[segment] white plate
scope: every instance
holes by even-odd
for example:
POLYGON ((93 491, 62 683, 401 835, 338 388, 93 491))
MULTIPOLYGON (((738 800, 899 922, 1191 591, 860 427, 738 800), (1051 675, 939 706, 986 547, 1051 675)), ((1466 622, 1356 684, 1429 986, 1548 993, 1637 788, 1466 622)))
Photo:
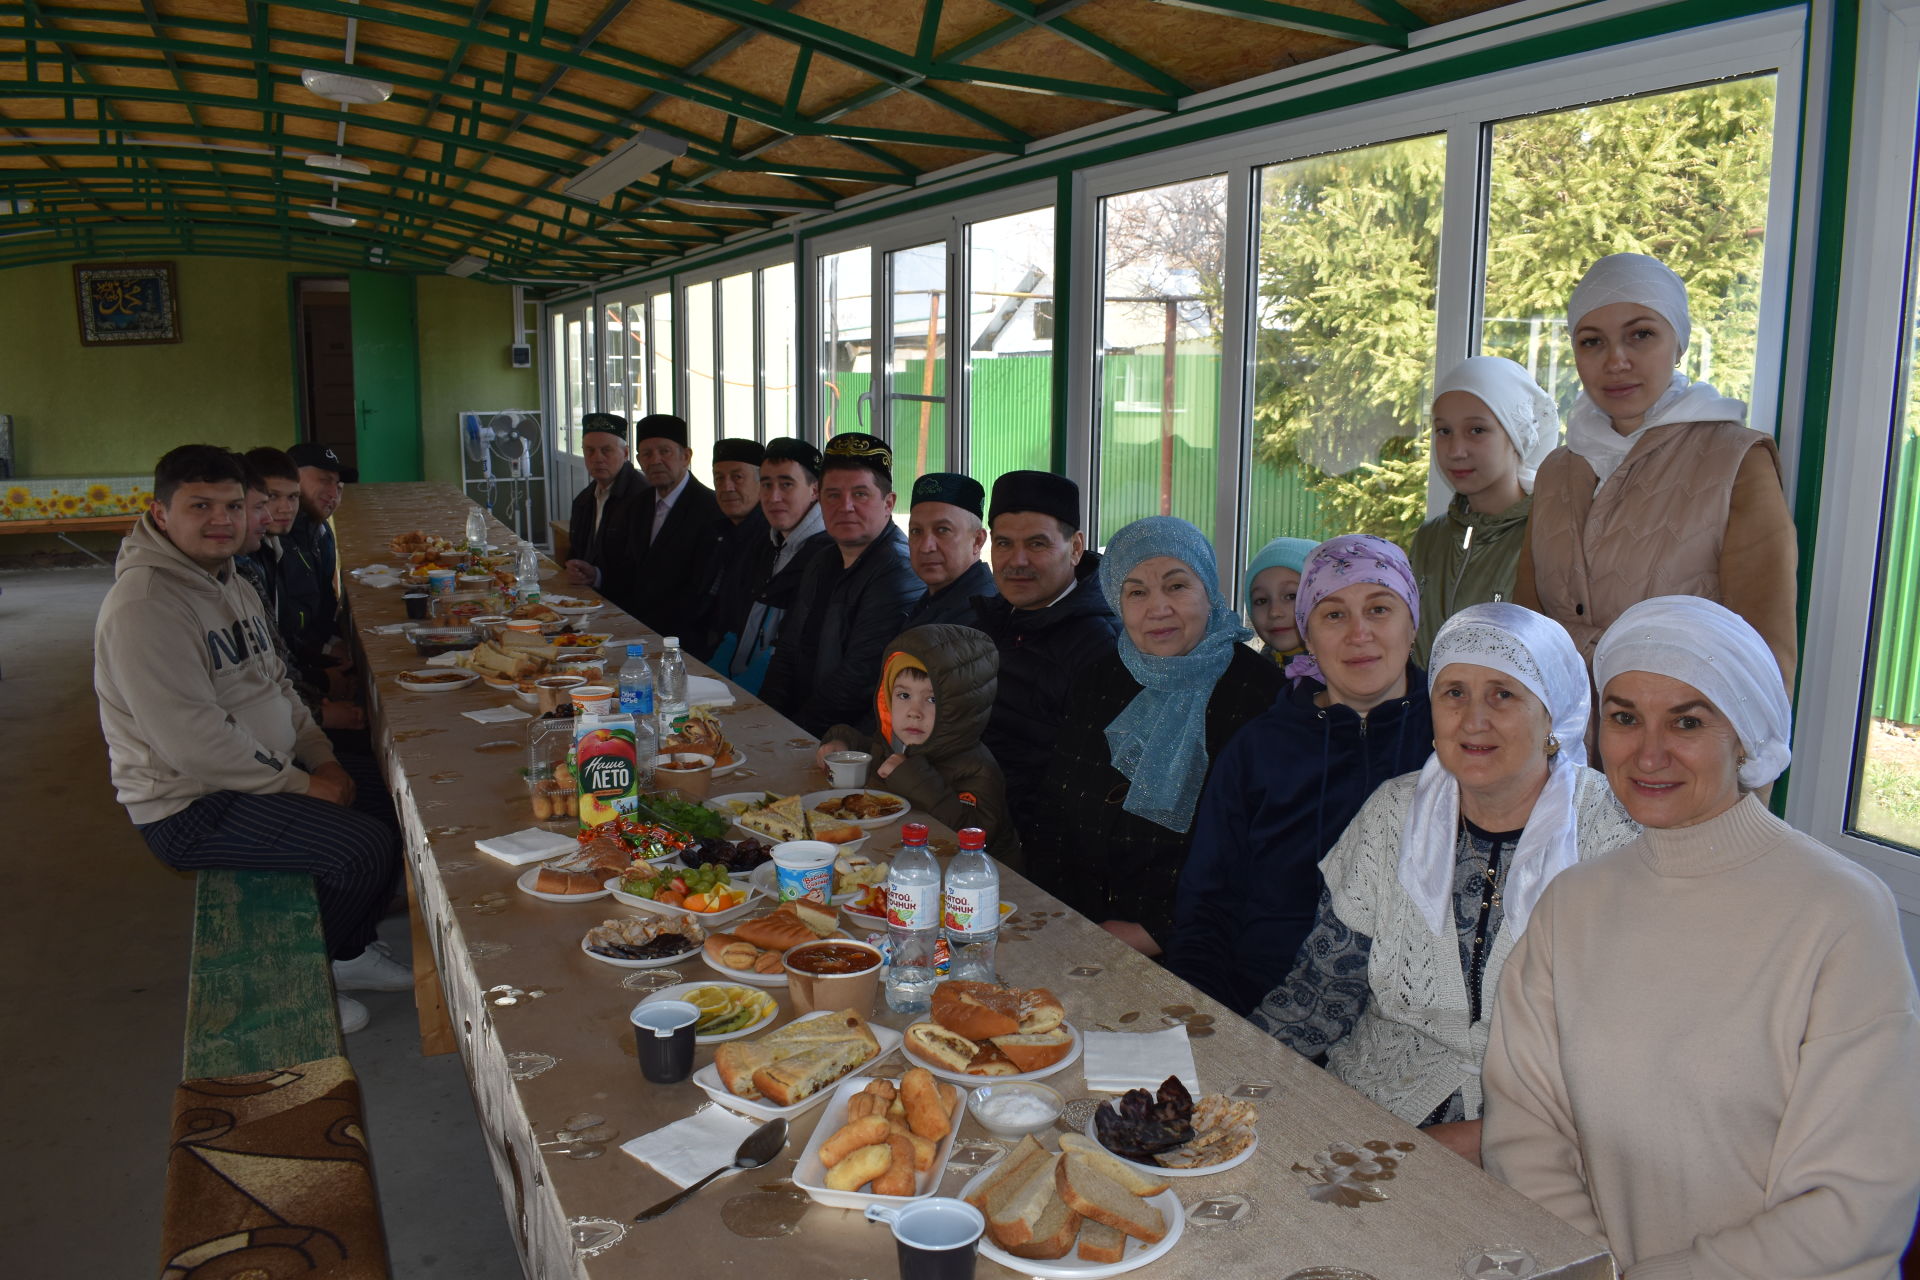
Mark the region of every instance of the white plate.
MULTIPOLYGON (((704 965, 719 975, 751 985, 773 988, 789 986, 789 977, 783 967, 779 972, 770 974, 730 969, 717 964, 703 948, 701 959, 704 965)), ((836 929, 833 933, 825 936, 830 938, 851 939, 845 931, 836 929)), ((876 1027, 876 1033, 883 1029, 876 1027)))
MULTIPOLYGON (((1178 1197, 1170 1189, 1143 1199, 1160 1210, 1167 1224, 1167 1234, 1158 1242, 1149 1246, 1128 1236, 1122 1260, 1112 1264, 1083 1262, 1072 1251, 1058 1260, 1036 1260, 1019 1258, 1000 1248, 987 1233, 980 1238, 978 1253, 1010 1269, 1020 1276, 1037 1277, 1043 1280, 1099 1280, 1134 1270, 1163 1256, 1177 1243, 1184 1231, 1184 1210, 1178 1197)), ((959 1194, 963 1198, 997 1171, 1000 1162, 996 1161, 967 1182, 959 1194)))
MULTIPOLYGON (((713 981, 702 981, 674 985, 646 997, 641 1003, 648 1004, 672 1000, 681 1000, 689 993, 703 988, 739 985, 734 983, 713 981)), ((780 1012, 777 1002, 771 1011, 751 1024, 737 1030, 716 1035, 696 1035, 696 1044, 711 1044, 737 1039, 754 1033, 767 1026, 780 1012)))
POLYGON ((673 918, 693 919, 709 932, 722 931, 724 925, 741 918, 755 909, 759 901, 759 895, 750 890, 746 899, 739 905, 717 913, 690 912, 683 908, 666 905, 622 891, 619 887, 621 877, 615 876, 605 882, 606 888, 617 901, 640 910, 673 918))
POLYGON ((1070 1033, 1072 1042, 1066 1055, 1051 1066, 1031 1072, 992 1076, 971 1075, 951 1070, 924 1058, 913 1051, 910 1046, 903 1046, 903 1056, 912 1064, 926 1067, 937 1078, 970 1086, 1020 1081, 1039 1081, 1057 1073, 1078 1060, 1082 1052, 1082 1037, 1070 1023, 1063 1023, 1070 1033))
POLYGON ((726 765, 716 765, 712 771, 712 777, 720 777, 731 773, 740 768, 747 761, 747 754, 738 745, 733 745, 734 759, 726 765))
MULTIPOLYGON (((754 1100, 739 1098, 726 1089, 714 1064, 710 1063, 693 1074, 693 1082, 706 1092, 718 1104, 730 1110, 764 1120, 795 1117, 828 1100, 835 1093, 832 1086, 824 1088, 795 1104, 779 1106, 766 1099, 754 1100)), ((861 1078, 898 1049, 901 1039, 900 1032, 870 1022, 868 1026, 879 1045, 879 1053, 850 1072, 842 1080, 861 1078)), ((832 1015, 834 1011, 823 1010, 794 1019, 798 1023, 832 1015)))
POLYGON ((517 879, 516 884, 521 891, 540 900, 554 902, 577 902, 597 900, 608 896, 608 890, 603 887, 600 891, 580 894, 557 894, 540 891, 533 887, 542 868, 538 866, 530 867, 517 879))
POLYGON ((961 1125, 967 1093, 958 1089, 956 1105, 951 1115, 949 1132, 939 1144, 931 1170, 916 1173, 916 1191, 912 1197, 884 1196, 865 1191, 835 1191, 825 1186, 826 1169, 819 1157, 819 1149, 830 1136, 844 1125, 849 1099, 866 1088, 866 1080, 856 1077, 839 1081, 806 1147, 798 1159, 792 1177, 793 1182, 817 1202, 833 1207, 860 1209, 876 1204, 899 1204, 933 1194, 944 1176, 946 1163, 961 1125))
POLYGON ((700 951, 702 946, 696 945, 692 950, 661 959, 639 960, 625 959, 603 955, 590 950, 584 934, 580 942, 580 948, 588 957, 601 963, 617 967, 635 969, 653 968, 670 966, 684 961, 700 951))
MULTIPOLYGON (((1247 1161, 1258 1147, 1259 1139, 1256 1129, 1254 1140, 1245 1150, 1231 1159, 1215 1164, 1197 1168, 1183 1169, 1172 1168, 1132 1160, 1118 1155, 1105 1148, 1098 1137, 1095 1118, 1090 1117, 1085 1127, 1084 1135, 1116 1159, 1151 1173, 1174 1178, 1196 1177, 1210 1175, 1234 1168, 1247 1161)), ((1109 1101, 1102 1106, 1114 1106, 1116 1101, 1109 1101)))
POLYGON ((543 593, 541 603, 554 612, 568 618, 584 618, 601 611, 606 607, 604 601, 594 602, 574 597, 562 596, 547 596, 543 593))
POLYGON ((432 674, 444 674, 444 669, 435 669, 431 672, 426 670, 402 672, 396 676, 397 683, 403 688, 418 692, 442 692, 465 688, 476 680, 478 674, 467 670, 459 680, 438 680, 422 681, 414 677, 432 674))
POLYGON ((884 817, 865 819, 848 818, 843 820, 868 830, 905 820, 911 811, 911 803, 905 798, 896 794, 869 787, 833 789, 808 793, 802 796, 803 806, 810 810, 818 807, 821 803, 842 797, 864 793, 896 801, 902 806, 899 810, 884 817))

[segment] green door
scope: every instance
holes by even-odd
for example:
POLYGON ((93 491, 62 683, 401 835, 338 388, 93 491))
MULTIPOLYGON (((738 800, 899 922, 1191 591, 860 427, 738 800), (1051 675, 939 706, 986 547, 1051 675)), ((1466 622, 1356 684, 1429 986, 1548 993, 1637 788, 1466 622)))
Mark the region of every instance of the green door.
POLYGON ((357 459, 361 482, 416 481, 423 479, 414 280, 408 275, 356 270, 350 274, 349 288, 357 426, 357 459))

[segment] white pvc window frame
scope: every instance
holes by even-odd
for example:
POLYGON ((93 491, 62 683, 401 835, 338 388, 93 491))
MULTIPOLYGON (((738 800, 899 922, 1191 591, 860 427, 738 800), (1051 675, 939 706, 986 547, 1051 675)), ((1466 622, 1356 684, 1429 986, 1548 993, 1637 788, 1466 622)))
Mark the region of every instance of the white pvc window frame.
POLYGON ((1893 433, 1899 423, 1907 346, 1909 272, 1889 269, 1920 250, 1920 230, 1913 225, 1915 157, 1920 147, 1920 0, 1861 0, 1849 182, 1822 493, 1797 706, 1799 711, 1786 816, 1792 825, 1869 868, 1887 883, 1906 912, 1920 912, 1920 856, 1853 832, 1850 822, 1856 775, 1863 767, 1857 743, 1871 669, 1867 663, 1893 433))
MULTIPOLYGON (((681 405, 689 404, 690 388, 685 359, 689 337, 685 320, 685 298, 687 289, 709 283, 713 285, 713 354, 716 438, 745 436, 762 442, 767 438, 765 332, 764 270, 794 263, 796 255, 786 246, 766 252, 729 259, 671 277, 675 309, 676 377, 681 405), (725 318, 720 281, 750 273, 752 277, 752 351, 730 355, 725 348, 725 318), (753 418, 749 424, 730 423, 720 385, 729 372, 744 369, 743 357, 749 362, 755 384, 753 418)), ((797 340, 807 332, 807 324, 796 303, 797 340)))
MULTIPOLYGON (((1098 476, 1096 341, 1102 294, 1102 202, 1108 196, 1225 173, 1228 181, 1220 400, 1221 442, 1214 542, 1230 598, 1249 553, 1244 516, 1252 463, 1250 329, 1258 172, 1263 166, 1439 133, 1447 138, 1447 178, 1436 292, 1437 328, 1434 368, 1440 371, 1477 352, 1481 325, 1491 124, 1760 73, 1777 76, 1771 186, 1751 426, 1781 436, 1782 454, 1791 459, 1797 447, 1797 420, 1778 422, 1794 232, 1794 175, 1800 170, 1801 129, 1817 130, 1817 117, 1802 110, 1805 14, 1789 8, 1402 94, 1233 135, 1199 147, 1182 147, 1080 171, 1075 175, 1069 351, 1068 471, 1078 477, 1098 476)), ((1089 527, 1098 527, 1098 486, 1089 484, 1089 527)))
MULTIPOLYGON (((800 350, 810 353, 811 362, 804 374, 804 424, 808 438, 819 444, 826 411, 820 393, 824 348, 819 320, 821 259, 851 250, 866 249, 871 276, 873 360, 872 411, 866 430, 892 444, 892 398, 885 380, 893 332, 892 283, 888 272, 891 253, 937 243, 946 245, 947 287, 951 308, 962 309, 972 290, 967 236, 971 224, 1055 206, 1057 187, 1051 180, 1025 183, 947 206, 936 212, 904 215, 808 238, 800 258, 796 307, 804 336, 800 350)), ((941 392, 945 402, 947 455, 935 469, 965 471, 971 454, 970 358, 954 358, 956 353, 966 354, 965 312, 961 310, 958 321, 948 312, 945 382, 941 392)), ((1055 236, 1063 234, 1056 213, 1055 236)))

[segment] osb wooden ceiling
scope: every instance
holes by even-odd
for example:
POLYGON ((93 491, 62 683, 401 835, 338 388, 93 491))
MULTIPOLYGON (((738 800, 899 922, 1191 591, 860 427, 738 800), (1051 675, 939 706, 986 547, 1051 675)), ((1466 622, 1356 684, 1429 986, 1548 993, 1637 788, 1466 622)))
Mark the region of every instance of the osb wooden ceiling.
POLYGON ((434 272, 459 262, 489 280, 590 281, 636 272, 876 188, 910 187, 925 174, 980 156, 1018 156, 1040 139, 1135 111, 1171 112, 1189 95, 1360 46, 1403 48, 1416 30, 1505 0, 470 0, 0 0, 0 264, 211 252, 434 272), (685 145, 685 153, 596 204, 563 190, 581 172, 643 129, 685 145), (342 107, 305 87, 303 71, 342 72, 392 86, 384 102, 342 107), (358 162, 365 175, 315 166, 314 157, 358 162))

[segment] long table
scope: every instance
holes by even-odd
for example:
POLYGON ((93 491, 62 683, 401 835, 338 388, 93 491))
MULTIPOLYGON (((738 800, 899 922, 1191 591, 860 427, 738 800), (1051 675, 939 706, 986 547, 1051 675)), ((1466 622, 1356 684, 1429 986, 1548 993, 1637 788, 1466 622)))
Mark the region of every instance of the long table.
MULTIPOLYGON (((527 722, 483 726, 460 714, 507 701, 480 683, 457 692, 407 693, 393 679, 421 662, 404 638, 366 633, 403 617, 400 592, 347 581, 346 591, 368 685, 371 717, 406 835, 423 1051, 460 1050, 525 1271, 535 1277, 762 1276, 793 1280, 842 1280, 895 1274, 891 1237, 853 1211, 814 1205, 788 1181, 821 1109, 799 1118, 784 1155, 766 1168, 721 1180, 657 1222, 635 1226, 630 1218, 675 1187, 618 1145, 696 1111, 708 1099, 693 1083, 654 1087, 639 1076, 628 1010, 657 985, 716 976, 696 959, 671 970, 619 970, 590 959, 578 946, 586 928, 629 910, 610 901, 555 904, 516 891, 518 871, 474 850, 474 841, 533 825, 522 777, 527 722)), ((1004 925, 998 963, 1004 981, 1057 991, 1076 1027, 1126 1031, 1187 1024, 1203 1089, 1257 1102, 1260 1145, 1238 1168, 1174 1183, 1187 1217, 1184 1238, 1165 1256, 1134 1273, 1144 1280, 1232 1276, 1422 1280, 1532 1275, 1605 1280, 1616 1273, 1603 1248, 1452 1154, 1115 939, 1027 879, 1003 870, 1002 896, 1020 908, 1004 925), (1317 1171, 1339 1143, 1390 1150, 1398 1161, 1371 1198, 1332 1196, 1317 1171)), ((388 539, 410 529, 461 537, 469 502, 447 486, 353 485, 336 520, 343 568, 392 560, 388 539)), ((730 739, 748 755, 734 789, 819 790, 811 738, 744 692, 720 714, 730 739)), ((1003 1147, 968 1118, 941 1187, 949 1195, 1003 1147)), ((1048 1080, 1071 1101, 1091 1097, 1077 1063, 1048 1080)), ((610 608, 595 624, 621 637, 649 634, 610 608)), ((870 850, 898 847, 898 827, 877 831, 870 850)), ((981 1258, 980 1277, 1017 1275, 981 1258)), ((874 1021, 902 1027, 880 1004, 874 1021)))

